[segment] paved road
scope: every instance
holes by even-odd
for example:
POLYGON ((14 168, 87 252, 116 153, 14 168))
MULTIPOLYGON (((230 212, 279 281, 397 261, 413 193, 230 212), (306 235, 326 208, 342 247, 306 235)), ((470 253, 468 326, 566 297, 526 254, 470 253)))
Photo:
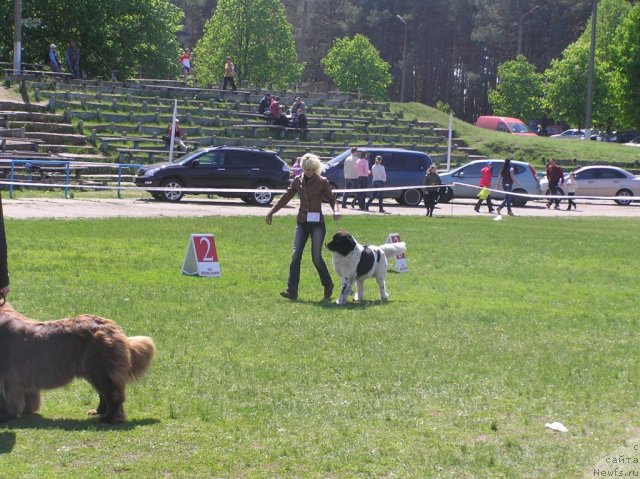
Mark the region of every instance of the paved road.
MULTIPOLYGON (((133 217, 194 217, 217 216, 261 216, 266 214, 267 208, 248 205, 237 199, 208 199, 195 197, 184 199, 178 203, 161 202, 149 199, 3 199, 5 217, 21 219, 44 218, 68 219, 77 218, 133 217)), ((603 216, 610 217, 633 217, 640 218, 640 203, 624 207, 610 202, 582 201, 575 211, 547 209, 544 203, 530 202, 523 208, 514 208, 514 213, 518 216, 533 216, 567 218, 603 216)), ((434 213, 435 216, 494 216, 488 214, 484 205, 481 213, 474 213, 472 200, 456 200, 449 204, 439 204, 434 213)), ((421 207, 404 207, 391 200, 385 203, 386 215, 423 216, 426 211, 421 207)), ((375 207, 368 213, 348 208, 342 215, 367 215, 380 216, 375 207)), ((297 205, 296 201, 292 201, 287 207, 280 211, 278 215, 295 214, 297 205)), ((325 207, 325 212, 329 211, 329 207, 325 207)))

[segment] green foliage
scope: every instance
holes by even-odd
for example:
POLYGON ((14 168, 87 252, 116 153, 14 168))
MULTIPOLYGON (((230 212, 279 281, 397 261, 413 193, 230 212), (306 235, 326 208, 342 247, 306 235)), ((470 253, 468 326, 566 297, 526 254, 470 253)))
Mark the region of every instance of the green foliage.
MULTIPOLYGON (((592 163, 601 162, 605 159, 613 159, 617 162, 626 163, 628 168, 635 168, 638 157, 638 153, 635 148, 630 148, 617 143, 586 141, 551 141, 547 138, 512 135, 480 128, 459 119, 454 116, 453 121, 454 137, 463 138, 466 145, 473 148, 488 158, 502 158, 510 156, 515 159, 529 162, 537 167, 543 167, 542 157, 562 159, 570 159, 577 158, 579 165, 582 161, 592 163)), ((419 103, 409 103, 395 104, 391 103, 391 108, 393 113, 404 111, 405 117, 433 121, 442 127, 448 126, 449 120, 448 114, 419 103)))
MULTIPOLYGON (((179 45, 175 34, 182 28, 183 13, 167 0, 137 0, 133 2, 126 0, 34 0, 23 3, 23 18, 35 19, 23 26, 23 62, 42 64, 49 44, 54 43, 59 46, 58 55, 64 67, 64 53, 69 41, 74 40, 79 44, 81 56, 80 67, 91 77, 99 75, 110 78, 113 70, 120 79, 135 76, 141 71, 147 77, 164 77, 179 74, 178 57, 179 45)), ((3 2, 0 12, 6 18, 13 18, 13 2, 3 2)))
MULTIPOLYGON (((550 67, 545 73, 545 108, 554 119, 578 126, 584 125, 587 93, 589 56, 591 37, 591 19, 587 28, 578 40, 565 49, 561 60, 553 60, 550 67)), ((602 0, 599 6, 597 21, 597 38, 594 67, 592 116, 594 125, 609 130, 619 115, 615 104, 615 86, 612 82, 613 69, 612 62, 615 57, 614 43, 617 28, 632 8, 623 0, 602 0)))
POLYGON ((351 39, 347 37, 335 40, 332 48, 327 55, 321 62, 325 72, 341 91, 354 92, 359 89, 365 94, 372 95, 379 99, 384 98, 388 87, 392 81, 389 64, 381 59, 378 50, 372 45, 367 37, 357 34, 351 39))
POLYGON ((624 19, 617 32, 616 38, 613 43, 615 54, 615 71, 612 82, 620 114, 622 127, 640 130, 640 83, 640 4, 635 6, 628 16, 624 19))
POLYGON ((284 7, 281 0, 219 0, 214 16, 205 24, 205 33, 196 46, 195 51, 197 62, 198 77, 201 83, 217 84, 224 77, 224 58, 231 56, 236 68, 236 82, 246 80, 251 84, 261 87, 270 82, 277 86, 284 87, 296 82, 302 68, 297 62, 292 33, 293 28, 286 18, 284 7))
POLYGON ((623 443, 638 444, 638 431, 628 426, 640 422, 640 363, 636 253, 637 243, 640 225, 636 219, 579 218, 518 218, 495 222, 486 217, 348 217, 327 224, 329 234, 345 227, 363 242, 380 244, 391 230, 399 232, 408 245, 409 273, 387 275, 390 301, 379 303, 374 280, 366 283, 367 302, 339 307, 321 302, 322 290, 307 249, 302 269, 300 300, 290 304, 276 295, 286 282, 295 218, 277 215, 270 227, 259 217, 229 217, 91 220, 12 220, 7 222, 13 307, 39 321, 92 312, 116 320, 128 335, 150 335, 159 349, 148 376, 127 388, 127 424, 104 425, 83 412, 97 405, 97 394, 81 379, 64 388, 43 392, 42 412, 0 425, 3 478, 267 478, 446 477, 457 478, 582 477, 623 443), (191 232, 214 232, 223 276, 215 279, 182 276, 179 270, 191 232), (558 420, 570 429, 567 435, 545 432, 544 423, 558 420))
POLYGON ((498 83, 496 89, 489 91, 488 97, 495 114, 519 118, 526 122, 540 117, 543 82, 541 74, 537 72, 534 66, 529 63, 523 55, 519 55, 516 59, 502 64, 498 67, 498 83))

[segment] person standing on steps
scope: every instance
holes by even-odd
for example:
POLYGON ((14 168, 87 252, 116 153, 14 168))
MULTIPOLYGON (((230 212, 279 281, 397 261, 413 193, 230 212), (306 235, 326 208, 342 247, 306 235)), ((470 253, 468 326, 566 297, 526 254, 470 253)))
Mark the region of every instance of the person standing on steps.
POLYGON ((235 66, 232 61, 232 57, 226 57, 224 69, 224 75, 223 86, 222 90, 226 90, 227 84, 230 84, 231 88, 235 93, 237 90, 236 85, 234 80, 235 72, 235 66))

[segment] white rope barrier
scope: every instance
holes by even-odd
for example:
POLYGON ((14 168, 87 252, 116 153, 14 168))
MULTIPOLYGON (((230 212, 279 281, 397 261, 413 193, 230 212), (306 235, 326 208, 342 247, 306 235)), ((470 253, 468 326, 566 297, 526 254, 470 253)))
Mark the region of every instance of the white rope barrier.
MULTIPOLYGON (((177 188, 157 187, 145 187, 118 185, 105 185, 41 182, 9 181, 0 179, 0 185, 8 185, 30 187, 73 189, 116 190, 150 192, 180 191, 184 193, 204 194, 231 193, 247 194, 270 192, 276 194, 285 193, 285 189, 252 189, 230 188, 193 188, 181 187, 177 188)), ((640 201, 640 196, 617 196, 565 195, 546 195, 526 193, 508 192, 500 189, 486 188, 492 193, 510 194, 515 197, 525 197, 531 200, 543 200, 547 201, 552 199, 607 200, 640 201)), ((333 193, 370 193, 383 191, 400 191, 413 189, 422 190, 429 189, 446 188, 455 185, 462 185, 476 189, 480 191, 483 187, 455 182, 447 185, 433 185, 429 186, 419 185, 396 187, 368 188, 340 189, 333 189, 333 193)))

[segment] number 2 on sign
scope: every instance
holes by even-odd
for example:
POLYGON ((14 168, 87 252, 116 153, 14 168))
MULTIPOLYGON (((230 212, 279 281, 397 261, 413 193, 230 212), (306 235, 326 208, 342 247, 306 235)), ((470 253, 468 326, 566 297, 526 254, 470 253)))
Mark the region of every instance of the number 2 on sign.
POLYGON ((206 246, 206 249, 202 262, 213 262, 214 258, 212 252, 212 247, 210 238, 205 236, 203 236, 199 238, 200 245, 202 245, 204 242, 206 246))

